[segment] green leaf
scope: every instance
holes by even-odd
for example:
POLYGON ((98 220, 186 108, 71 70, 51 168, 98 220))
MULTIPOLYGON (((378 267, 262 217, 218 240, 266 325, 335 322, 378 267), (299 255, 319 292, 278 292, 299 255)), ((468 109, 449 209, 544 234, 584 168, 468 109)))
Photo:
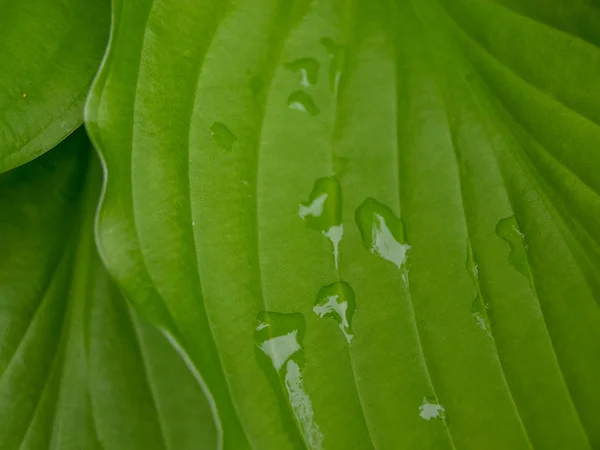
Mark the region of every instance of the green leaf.
POLYGON ((205 380, 218 407, 225 448, 285 449, 289 448, 584 449, 600 447, 600 196, 600 85, 600 10, 587 1, 398 0, 314 1, 266 0, 116 3, 111 47, 87 105, 88 126, 107 166, 107 187, 98 220, 98 240, 109 270, 130 299, 159 327, 185 350, 205 380))
POLYGON ((0 66, 0 109, 2 116, 0 120, 0 173, 29 161, 55 146, 82 123, 84 103, 94 76, 100 64, 107 40, 110 20, 110 0, 92 0, 88 1, 70 0, 53 1, 43 0, 20 0, 3 2, 0 18, 0 66))
POLYGON ((0 448, 7 449, 106 450, 215 448, 216 436, 211 411, 199 385, 167 340, 127 305, 99 260, 93 238, 93 223, 100 185, 100 169, 84 131, 80 129, 56 148, 32 162, 0 176, 0 407, 0 448))

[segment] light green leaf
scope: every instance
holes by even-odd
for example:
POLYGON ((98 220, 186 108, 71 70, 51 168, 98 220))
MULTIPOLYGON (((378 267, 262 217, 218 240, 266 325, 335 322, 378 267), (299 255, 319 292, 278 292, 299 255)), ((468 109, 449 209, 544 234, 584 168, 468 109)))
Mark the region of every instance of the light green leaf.
POLYGON ((396 0, 317 1, 263 0, 116 2, 111 47, 87 106, 87 124, 107 166, 107 185, 98 223, 98 241, 109 269, 129 298, 185 350, 205 380, 217 405, 226 449, 397 449, 587 449, 600 447, 600 196, 600 87, 600 10, 587 1, 396 0))
POLYGON ((80 129, 55 149, 28 164, 1 175, 0 188, 0 449, 106 450, 215 448, 216 438, 211 412, 199 385, 165 338, 127 306, 98 258, 93 237, 93 223, 100 185, 100 170, 84 131, 80 129))
POLYGON ((0 18, 0 101, 0 173, 29 161, 55 146, 83 122, 83 107, 93 78, 99 66, 107 42, 110 18, 110 0, 20 0, 2 2, 0 18))

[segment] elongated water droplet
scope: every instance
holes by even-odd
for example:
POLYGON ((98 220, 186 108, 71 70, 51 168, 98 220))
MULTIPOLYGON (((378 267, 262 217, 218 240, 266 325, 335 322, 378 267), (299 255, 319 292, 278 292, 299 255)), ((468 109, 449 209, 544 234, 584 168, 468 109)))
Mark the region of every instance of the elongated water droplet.
POLYGON ((330 59, 328 74, 330 87, 334 94, 338 92, 340 78, 343 65, 343 46, 336 44, 330 37, 323 37, 321 40, 321 44, 325 47, 330 59))
POLYGON ((371 253, 376 254, 382 258, 393 263, 400 269, 402 269, 407 259, 408 253, 411 247, 405 242, 403 226, 401 220, 395 217, 391 210, 386 206, 371 198, 367 198, 358 208, 356 212, 355 217, 364 245, 371 253))
POLYGON ((312 85, 316 85, 318 79, 319 65, 318 61, 312 58, 302 58, 285 64, 285 67, 291 71, 299 73, 301 77, 300 84, 304 87, 308 87, 312 85))
POLYGON ((286 314, 263 311, 258 314, 254 335, 255 344, 260 352, 267 357, 271 367, 263 367, 268 377, 270 370, 274 370, 290 407, 308 448, 316 450, 322 449, 323 436, 314 418, 313 406, 304 386, 301 368, 304 362, 303 343, 306 327, 304 316, 298 313, 286 314))
POLYGON ((339 249, 340 243, 343 238, 343 224, 330 227, 327 231, 323 233, 330 241, 332 243, 333 249, 334 263, 337 270, 339 267, 339 249))
POLYGON ((529 278, 529 269, 526 251, 525 236, 521 231, 514 215, 499 221, 496 227, 496 235, 505 241, 509 244, 511 250, 509 256, 509 262, 523 275, 529 278))
POLYGON ((299 204, 298 211, 299 217, 305 220, 308 227, 319 231, 332 242, 335 266, 338 267, 339 253, 339 246, 343 236, 341 187, 338 180, 334 177, 323 178, 317 179, 309 197, 308 202, 299 204))
POLYGON ((443 405, 442 405, 436 400, 429 398, 424 398, 422 404, 419 408, 419 416, 426 420, 434 419, 438 419, 445 420, 445 410, 443 405))
POLYGON ((314 103, 309 95, 302 91, 296 91, 289 96, 287 104, 290 109, 293 109, 298 111, 305 112, 315 117, 320 111, 314 103))
POLYGON ((352 287, 344 281, 340 281, 323 287, 319 290, 315 304, 312 311, 320 318, 329 317, 334 319, 338 324, 347 341, 350 342, 353 337, 351 325, 353 316, 356 310, 355 296, 352 287))
POLYGON ((488 337, 493 338, 487 310, 488 306, 482 297, 479 281, 479 271, 477 263, 476 263, 471 243, 469 240, 467 247, 467 254, 466 269, 473 281, 476 291, 476 296, 472 304, 472 310, 471 312, 476 323, 485 333, 488 337))
POLYGON ((211 134, 214 139, 216 144, 220 147, 228 151, 231 151, 235 142, 237 141, 237 138, 226 125, 220 122, 214 122, 210 129, 211 134))

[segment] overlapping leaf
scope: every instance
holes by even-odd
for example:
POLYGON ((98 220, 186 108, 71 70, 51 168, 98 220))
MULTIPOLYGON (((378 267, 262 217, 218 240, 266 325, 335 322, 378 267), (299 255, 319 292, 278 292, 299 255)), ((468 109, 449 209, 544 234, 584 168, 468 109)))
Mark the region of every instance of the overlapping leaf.
POLYGON ((115 2, 112 44, 87 108, 90 131, 107 164, 108 181, 98 224, 98 238, 106 264, 129 298, 186 351, 209 387, 218 408, 226 449, 328 448, 587 449, 600 446, 600 323, 599 296, 600 144, 598 76, 600 13, 590 2, 452 0, 394 1, 189 0, 177 2, 115 2))
POLYGON ((43 0, 2 1, 0 19, 0 109, 0 173, 31 160, 54 146, 79 126, 83 120, 83 107, 89 88, 103 56, 108 36, 110 17, 110 0, 92 0, 88 1, 70 0, 53 1, 43 0))
POLYGON ((51 152, 26 165, 1 175, 0 188, 0 449, 108 450, 216 448, 216 435, 210 409, 199 385, 175 351, 157 331, 128 307, 99 260, 93 238, 93 223, 100 185, 100 170, 84 131, 79 130, 51 152))

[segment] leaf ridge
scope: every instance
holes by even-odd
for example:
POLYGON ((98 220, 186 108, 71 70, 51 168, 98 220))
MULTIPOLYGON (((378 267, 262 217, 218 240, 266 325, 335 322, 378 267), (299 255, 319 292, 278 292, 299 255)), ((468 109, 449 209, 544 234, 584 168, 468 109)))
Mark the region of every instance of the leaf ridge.
MULTIPOLYGON (((555 363, 560 372, 560 378, 565 388, 565 391, 576 415, 583 432, 589 443, 590 442, 589 435, 583 424, 577 408, 573 400, 571 392, 565 378, 563 368, 557 355, 552 337, 545 316, 544 311, 539 300, 539 296, 535 284, 534 276, 532 272, 533 268, 531 264, 528 252, 525 252, 527 260, 527 264, 530 269, 529 278, 533 296, 534 296, 543 321, 545 331, 548 338, 555 363)), ((470 88, 469 89, 476 104, 482 112, 486 113, 486 111, 470 88)), ((508 195, 508 199, 513 210, 514 210, 514 204, 512 195, 508 195)), ((507 185, 504 170, 499 170, 504 180, 504 184, 507 185)), ((538 184, 539 193, 545 198, 546 196, 538 184)), ((530 170, 528 170, 522 166, 531 177, 530 170)), ((546 197, 545 203, 548 207, 548 200, 546 197)), ((509 133, 514 137, 514 134, 509 129, 509 133)), ((515 218, 518 224, 518 219, 515 213, 515 218)))
MULTIPOLYGON (((335 162, 335 137, 339 134, 340 128, 340 115, 339 117, 340 106, 343 102, 341 93, 347 89, 345 81, 347 74, 348 61, 344 57, 344 61, 340 68, 340 70, 336 76, 336 84, 333 93, 334 100, 333 102, 332 123, 333 121, 330 143, 330 150, 329 157, 330 167, 330 172, 336 179, 340 180, 341 175, 335 162)), ((356 370, 352 350, 349 344, 346 347, 349 357, 352 370, 352 377, 361 410, 361 414, 366 431, 372 446, 376 445, 366 417, 364 406, 364 399, 357 381, 356 370)), ((343 282, 339 262, 335 261, 335 265, 336 281, 343 282)), ((339 296, 345 299, 346 290, 342 289, 339 292, 339 296)), ((341 247, 339 258, 341 259, 341 247)), ((346 300, 349 305, 350 303, 346 300)))
MULTIPOLYGON (((422 340, 414 308, 414 304, 410 287, 410 276, 407 272, 404 287, 408 300, 407 304, 410 310, 412 323, 415 331, 415 337, 418 344, 420 357, 422 361, 424 373, 427 381, 436 400, 439 404, 439 399, 434 385, 422 340)), ((402 193, 402 179, 399 161, 401 160, 400 155, 401 151, 398 136, 401 135, 400 126, 400 122, 398 119, 398 112, 401 101, 399 83, 399 76, 400 72, 398 66, 398 38, 394 35, 393 42, 395 51, 394 53, 396 92, 396 132, 397 158, 396 171, 398 182, 398 189, 402 193)), ((447 436, 449 444, 453 450, 457 450, 447 421, 443 418, 443 426, 447 436)), ((408 6, 419 20, 416 10, 411 0, 409 0, 408 6)), ((391 17, 395 23, 397 19, 397 11, 392 5, 392 12, 391 17)), ((399 201, 399 207, 401 207, 403 202, 399 201)))
MULTIPOLYGON (((447 8, 440 4, 449 20, 456 26, 473 45, 493 60, 508 73, 522 81, 526 87, 548 99, 564 108, 568 112, 576 116, 581 118, 597 127, 600 127, 600 122, 583 113, 556 97, 546 90, 540 87, 535 85, 493 53, 483 44, 469 33, 453 15, 449 12, 447 8)), ((600 195, 598 190, 590 185, 588 181, 584 180, 578 175, 577 175, 585 184, 597 194, 600 195)))
MULTIPOLYGON (((444 115, 446 120, 452 147, 455 155, 459 182, 459 188, 461 195, 461 209, 463 213, 466 232, 468 242, 474 245, 470 237, 469 215, 467 213, 465 205, 465 194, 462 179, 465 177, 460 164, 460 148, 456 140, 455 131, 451 125, 448 115, 448 111, 446 105, 444 105, 444 115)), ((504 367, 500 358, 493 333, 493 329, 490 329, 491 339, 494 350, 494 356, 501 371, 503 384, 504 384, 517 418, 528 443, 530 449, 533 449, 533 445, 526 427, 524 423, 518 406, 514 398, 504 367)), ((484 297, 478 276, 473 278, 478 293, 483 302, 484 297)), ((440 91, 440 95, 445 103, 445 96, 440 91)), ((484 307, 483 314, 488 315, 484 307)), ((437 83, 439 89, 439 79, 437 83)))
POLYGON ((149 367, 145 353, 144 348, 137 324, 134 321, 129 305, 127 305, 122 309, 126 312, 127 320, 132 330, 132 333, 135 339, 135 342, 142 365, 144 376, 144 381, 147 386, 152 401, 159 426, 161 440, 165 449, 170 450, 171 448, 168 441, 165 429, 165 421, 161 412, 161 409, 156 397, 154 384, 153 384, 149 375, 149 367))
MULTIPOLYGON (((186 187, 183 191, 187 197, 185 202, 186 208, 186 214, 190 221, 186 225, 188 234, 191 238, 194 249, 198 249, 198 244, 192 224, 193 220, 192 189, 190 171, 190 165, 192 121, 194 108, 198 95, 198 89, 203 68, 206 56, 210 50, 215 36, 227 12, 229 5, 229 1, 226 1, 220 14, 218 15, 217 22, 211 29, 210 35, 204 49, 204 52, 199 59, 194 76, 195 84, 193 95, 190 96, 190 100, 186 106, 187 110, 185 116, 187 119, 185 139, 186 139, 184 147, 188 153, 185 156, 185 163, 186 169, 183 173, 185 178, 184 183, 186 187)), ((200 269, 197 250, 193 259, 195 267, 194 271, 197 275, 197 287, 202 296, 202 300, 198 301, 209 326, 209 332, 211 340, 216 344, 213 321, 205 306, 200 269)), ((249 445, 249 438, 240 418, 234 399, 230 391, 229 384, 225 376, 225 382, 227 393, 236 415, 237 420, 240 425, 240 429, 243 434, 245 440, 249 445)), ((223 448, 224 437, 222 429, 221 412, 218 408, 212 413, 217 423, 218 437, 218 449, 223 448)), ((217 352, 216 357, 221 373, 226 373, 220 354, 217 352)))
POLYGON ((38 303, 24 332, 19 343, 5 366, 4 370, 0 375, 0 380, 2 380, 5 374, 9 369, 14 361, 16 356, 24 343, 25 338, 30 331, 32 325, 36 318, 40 313, 42 305, 43 304, 52 300, 48 300, 51 296, 49 292, 59 270, 68 258, 68 251, 63 250, 62 254, 58 259, 57 263, 54 268, 51 276, 50 276, 45 284, 41 299, 38 303))
MULTIPOLYGON (((272 51, 266 73, 267 79, 263 88, 262 100, 259 106, 259 122, 255 157, 256 161, 255 169, 254 192, 253 198, 255 203, 254 208, 255 221, 254 225, 256 237, 255 248, 259 285, 259 289, 261 300, 265 310, 269 310, 268 303, 264 294, 264 270, 262 258, 260 256, 260 216, 258 212, 258 190, 260 174, 260 152, 263 142, 263 132, 267 106, 272 83, 278 65, 279 65, 286 42, 294 24, 288 20, 284 20, 286 26, 277 40, 278 44, 272 51)), ((291 410, 290 402, 287 402, 288 409, 291 413, 296 430, 302 441, 303 448, 307 449, 308 447, 305 437, 295 415, 291 410)), ((281 385, 285 393, 285 387, 281 379, 277 377, 281 385)), ((267 328, 272 339, 272 328, 267 328)), ((281 0, 284 2, 288 0, 281 0)), ((306 0, 309 2, 313 0, 306 0)))

